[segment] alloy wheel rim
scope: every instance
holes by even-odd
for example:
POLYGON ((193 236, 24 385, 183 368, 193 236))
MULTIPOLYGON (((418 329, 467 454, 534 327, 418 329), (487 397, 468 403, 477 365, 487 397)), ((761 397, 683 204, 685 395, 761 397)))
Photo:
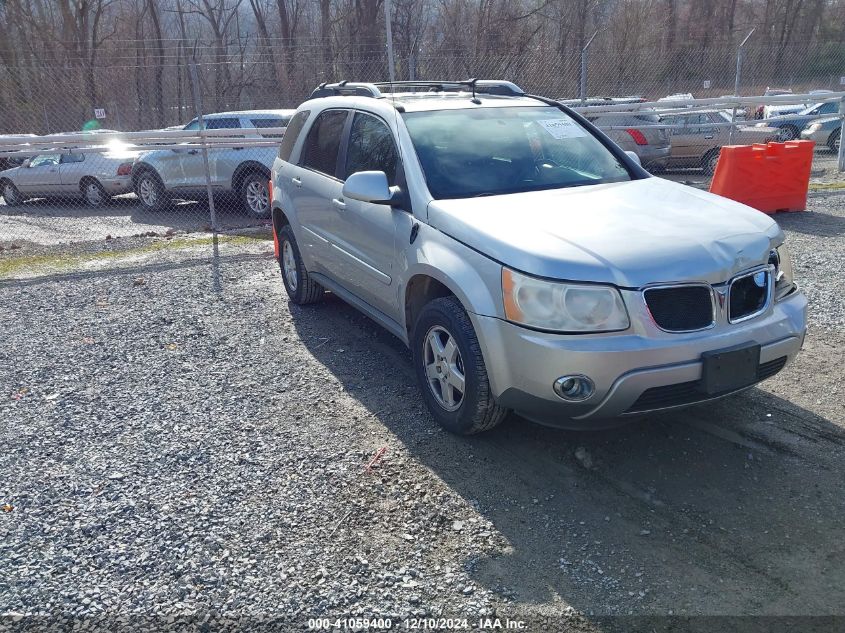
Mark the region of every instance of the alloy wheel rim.
POLYGON ((10 203, 16 199, 16 194, 14 189, 11 184, 6 184, 3 190, 3 196, 6 201, 10 203))
POLYGON ((86 189, 86 195, 87 201, 91 204, 98 204, 102 201, 102 197, 99 188, 93 184, 89 184, 86 189))
POLYGON ((297 290, 298 282, 298 277, 296 263, 291 243, 286 240, 283 244, 283 249, 282 258, 284 275, 290 289, 294 292, 297 290))
POLYGON ((456 411, 463 404, 465 393, 465 370, 461 354, 454 337, 443 326, 434 326, 427 332, 423 344, 423 355, 425 372, 429 388, 440 406, 447 411, 456 411))
POLYGON ((253 212, 257 214, 265 212, 269 204, 269 195, 266 187, 257 181, 251 181, 248 185, 246 191, 246 197, 248 205, 253 212))
POLYGON ((139 187, 139 191, 142 201, 149 206, 153 206, 156 202, 157 196, 154 185, 147 177, 141 180, 139 187))

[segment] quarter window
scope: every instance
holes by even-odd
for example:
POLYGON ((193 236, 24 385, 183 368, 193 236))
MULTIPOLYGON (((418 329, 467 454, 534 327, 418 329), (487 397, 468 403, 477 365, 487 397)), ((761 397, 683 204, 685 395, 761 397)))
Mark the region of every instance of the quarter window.
POLYGON ((308 133, 302 153, 301 164, 306 167, 331 176, 336 176, 338 154, 343 130, 347 117, 347 110, 330 110, 322 113, 318 116, 308 133))
POLYGON ((398 157, 392 133, 384 123, 373 116, 361 113, 356 113, 352 124, 349 141, 344 178, 356 172, 365 171, 383 171, 386 175, 390 185, 396 185, 396 177, 398 157))
MULTIPOLYGON (((290 119, 288 118, 264 118, 262 119, 251 119, 251 123, 256 129, 269 128, 278 128, 285 127, 290 119)), ((260 133, 260 136, 267 138, 282 138, 284 134, 278 133, 260 133)))

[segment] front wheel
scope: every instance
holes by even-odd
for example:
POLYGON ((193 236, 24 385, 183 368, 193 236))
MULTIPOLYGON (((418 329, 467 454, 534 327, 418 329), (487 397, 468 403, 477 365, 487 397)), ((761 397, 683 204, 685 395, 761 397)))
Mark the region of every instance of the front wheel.
POLYGON ((789 125, 781 127, 778 136, 780 141, 782 142, 794 140, 799 137, 799 131, 795 126, 789 125))
POLYGON ((240 192, 242 208, 252 217, 261 218, 269 217, 270 213, 269 190, 269 179, 259 173, 254 173, 247 176, 241 185, 240 192))
POLYGON ((144 171, 137 179, 135 188, 135 192, 139 200, 146 210, 151 211, 159 211, 165 208, 170 202, 164 187, 158 178, 151 171, 144 171))
POLYGON ((0 187, 0 190, 7 206, 16 206, 20 204, 24 201, 23 197, 19 191, 11 181, 4 181, 0 187))
POLYGON ((455 297, 444 297, 433 300, 422 309, 413 331, 412 348, 415 370, 426 405, 438 423, 450 432, 462 435, 471 435, 492 429, 504 419, 508 410, 499 406, 492 395, 485 364, 474 328, 466 312, 455 297))

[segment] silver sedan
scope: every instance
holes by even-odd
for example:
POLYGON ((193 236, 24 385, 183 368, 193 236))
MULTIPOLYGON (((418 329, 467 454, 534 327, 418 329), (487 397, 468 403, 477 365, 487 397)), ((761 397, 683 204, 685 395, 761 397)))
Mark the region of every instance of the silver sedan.
POLYGON ((59 153, 42 154, 24 162, 21 166, 0 172, 0 192, 8 206, 14 206, 32 197, 59 197, 66 196, 83 197, 90 206, 97 207, 103 205, 113 196, 132 192, 131 171, 134 154, 127 153, 107 154, 74 152, 70 149, 59 153))

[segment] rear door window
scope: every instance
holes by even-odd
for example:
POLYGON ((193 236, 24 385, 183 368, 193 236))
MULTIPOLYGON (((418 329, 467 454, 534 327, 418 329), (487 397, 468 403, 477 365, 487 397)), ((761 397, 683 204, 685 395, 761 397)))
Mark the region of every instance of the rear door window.
POLYGON ((310 114, 310 111, 300 111, 293 116, 288 123, 279 150, 279 158, 285 161, 289 161, 294 146, 310 114))
POLYGON ((338 155, 343 131, 348 115, 348 110, 327 110, 319 115, 311 127, 306 138, 300 162, 302 166, 334 177, 337 172, 338 155))
POLYGON ((214 118, 212 119, 205 119, 204 121, 206 129, 212 130, 217 129, 236 129, 241 128, 239 118, 214 118))
POLYGON ((388 181, 391 186, 396 185, 396 179, 398 156, 392 132, 384 122, 373 116, 359 112, 355 114, 351 128, 346 158, 346 167, 343 175, 344 179, 355 172, 366 171, 383 171, 387 176, 388 181))

